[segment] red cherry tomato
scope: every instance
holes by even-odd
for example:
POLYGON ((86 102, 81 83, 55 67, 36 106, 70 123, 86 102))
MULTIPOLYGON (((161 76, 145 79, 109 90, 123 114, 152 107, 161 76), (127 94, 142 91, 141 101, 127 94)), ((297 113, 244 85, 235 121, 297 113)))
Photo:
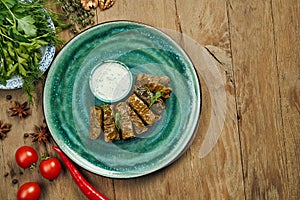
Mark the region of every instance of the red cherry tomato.
POLYGON ((57 158, 51 157, 40 162, 39 168, 41 175, 45 178, 49 180, 53 180, 57 178, 60 174, 61 170, 61 165, 60 161, 57 158))
POLYGON ((26 182, 28 183, 24 183, 19 189, 17 195, 17 199, 20 200, 38 200, 40 196, 41 192, 40 186, 35 182, 26 182))
POLYGON ((37 162, 38 158, 38 152, 37 154, 36 150, 29 146, 23 146, 18 149, 17 150, 15 154, 15 158, 17 163, 20 167, 25 169, 30 167, 34 165, 37 162))

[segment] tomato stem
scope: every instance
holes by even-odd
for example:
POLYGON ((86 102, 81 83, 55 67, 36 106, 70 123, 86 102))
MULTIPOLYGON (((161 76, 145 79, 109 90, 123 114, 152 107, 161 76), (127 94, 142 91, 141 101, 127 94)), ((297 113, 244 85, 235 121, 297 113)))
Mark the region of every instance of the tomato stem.
POLYGON ((43 156, 42 154, 41 160, 47 160, 51 157, 48 155, 44 154, 43 156))
POLYGON ((31 166, 29 168, 30 170, 34 170, 36 167, 36 163, 35 163, 31 164, 31 166))

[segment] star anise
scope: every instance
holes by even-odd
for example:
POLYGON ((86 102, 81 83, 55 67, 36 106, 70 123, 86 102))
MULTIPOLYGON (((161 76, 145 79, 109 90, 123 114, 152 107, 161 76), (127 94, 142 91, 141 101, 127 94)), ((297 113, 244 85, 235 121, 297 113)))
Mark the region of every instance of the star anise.
POLYGON ((11 125, 6 123, 3 123, 0 119, 0 133, 1 139, 5 138, 6 137, 8 132, 10 131, 11 125))
POLYGON ((30 108, 27 107, 27 104, 29 103, 25 102, 22 104, 19 103, 15 101, 14 104, 15 104, 14 107, 9 108, 9 110, 13 111, 12 112, 10 116, 12 117, 14 116, 18 116, 21 121, 23 117, 28 117, 26 116, 31 115, 27 112, 30 108))
POLYGON ((34 124, 35 132, 31 133, 28 134, 33 138, 32 142, 38 142, 39 146, 42 142, 45 144, 47 144, 49 142, 50 138, 50 133, 47 125, 43 126, 39 126, 35 125, 34 124))

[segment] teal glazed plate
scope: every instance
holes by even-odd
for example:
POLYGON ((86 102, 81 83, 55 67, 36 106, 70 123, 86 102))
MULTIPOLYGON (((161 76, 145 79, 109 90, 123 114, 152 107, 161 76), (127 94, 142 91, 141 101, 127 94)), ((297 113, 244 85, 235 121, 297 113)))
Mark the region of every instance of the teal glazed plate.
POLYGON ((199 79, 191 61, 184 51, 167 35, 155 28, 139 23, 127 21, 114 21, 97 25, 81 33, 68 42, 55 58, 48 73, 44 90, 44 107, 45 117, 51 133, 56 143, 66 155, 78 165, 96 174, 113 178, 129 178, 142 176, 151 173, 169 165, 181 156, 189 146, 194 136, 198 123, 201 105, 201 93, 199 79), (125 64, 133 75, 133 84, 137 74, 143 73, 161 76, 168 76, 170 80, 170 86, 173 90, 170 97, 166 102, 166 108, 162 115, 162 119, 151 126, 148 131, 130 140, 107 143, 102 139, 93 140, 89 139, 89 125, 90 121, 89 110, 91 106, 105 104, 95 97, 91 91, 89 84, 89 78, 92 71, 98 64, 108 60, 114 60, 125 64))

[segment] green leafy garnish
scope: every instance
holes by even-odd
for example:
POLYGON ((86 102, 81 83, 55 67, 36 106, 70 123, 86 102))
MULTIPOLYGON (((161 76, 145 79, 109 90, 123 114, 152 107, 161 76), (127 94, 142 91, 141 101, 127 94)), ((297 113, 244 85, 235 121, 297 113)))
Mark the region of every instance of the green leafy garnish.
POLYGON ((34 90, 34 84, 43 74, 39 68, 39 63, 41 59, 41 47, 45 46, 48 44, 52 44, 57 46, 63 43, 58 37, 54 29, 49 26, 49 22, 50 14, 46 11, 42 2, 38 0, 0 0, 0 47, 1 45, 0 54, 0 82, 2 85, 6 85, 6 81, 13 76, 18 75, 22 77, 23 81, 23 88, 27 95, 30 102, 32 99, 32 93, 34 90))
POLYGON ((115 125, 118 132, 122 131, 121 130, 121 129, 119 125, 119 121, 121 117, 120 113, 116 112, 118 113, 115 113, 114 119, 115 117, 115 125))
POLYGON ((161 96, 162 98, 163 91, 158 91, 154 94, 155 95, 151 97, 151 102, 149 106, 149 109, 161 96))
POLYGON ((31 36, 35 36, 36 34, 37 29, 34 25, 35 20, 30 16, 26 16, 20 19, 17 19, 17 25, 18 23, 17 28, 19 32, 24 31, 25 34, 31 36))

